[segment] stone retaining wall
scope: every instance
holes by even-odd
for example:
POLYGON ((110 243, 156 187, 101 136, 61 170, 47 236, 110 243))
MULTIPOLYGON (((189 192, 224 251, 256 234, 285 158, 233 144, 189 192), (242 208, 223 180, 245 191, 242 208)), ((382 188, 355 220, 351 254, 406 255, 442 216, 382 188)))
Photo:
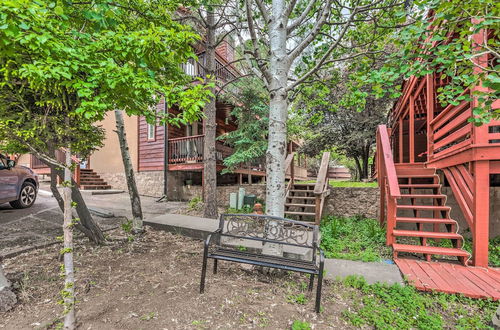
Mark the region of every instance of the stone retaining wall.
MULTIPOLYGON (((330 194, 325 202, 324 215, 344 216, 349 217, 358 215, 369 218, 378 218, 379 208, 379 189, 375 187, 330 187, 330 194)), ((202 196, 202 186, 184 186, 185 173, 179 171, 169 173, 168 187, 169 191, 169 199, 187 201, 193 198, 202 196)), ((140 195, 159 197, 163 196, 163 171, 152 171, 135 173, 140 195)), ((490 193, 490 237, 500 236, 500 187, 492 187, 490 193)), ((443 187, 442 192, 448 196, 447 205, 452 207, 451 217, 458 221, 461 233, 468 228, 467 224, 450 188, 443 187)), ((99 173, 103 179, 109 183, 115 189, 127 190, 125 178, 123 173, 99 173)), ((225 207, 229 205, 229 193, 237 192, 240 186, 236 185, 229 186, 217 186, 218 204, 225 207)), ((254 184, 241 186, 245 188, 247 194, 254 194, 260 199, 265 199, 265 184, 254 184)), ((427 204, 428 200, 418 200, 419 204, 427 204)))

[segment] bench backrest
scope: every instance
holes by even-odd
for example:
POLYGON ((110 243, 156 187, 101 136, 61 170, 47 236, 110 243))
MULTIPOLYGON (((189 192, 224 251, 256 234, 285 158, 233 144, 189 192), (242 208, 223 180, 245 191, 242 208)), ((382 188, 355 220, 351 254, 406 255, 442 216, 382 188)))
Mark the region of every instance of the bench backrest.
POLYGON ((223 236, 231 237, 235 239, 243 239, 259 241, 263 243, 273 243, 312 249, 315 256, 315 251, 318 244, 319 228, 313 223, 298 221, 267 215, 245 214, 223 214, 220 216, 219 229, 223 236))

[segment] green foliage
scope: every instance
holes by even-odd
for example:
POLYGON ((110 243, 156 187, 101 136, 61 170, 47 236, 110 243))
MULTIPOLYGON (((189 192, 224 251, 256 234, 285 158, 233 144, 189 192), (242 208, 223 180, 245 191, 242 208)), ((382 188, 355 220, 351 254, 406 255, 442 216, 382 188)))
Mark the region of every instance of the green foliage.
POLYGON ((320 229, 321 231, 321 246, 327 258, 336 258, 353 260, 372 261, 378 261, 391 258, 391 253, 389 248, 385 246, 385 231, 375 219, 365 219, 361 217, 342 218, 330 216, 323 219, 320 229))
POLYGON ((127 220, 127 221, 122 223, 121 226, 122 230, 126 233, 131 233, 133 228, 133 224, 132 220, 127 220))
POLYGON ((188 201, 188 206, 189 210, 195 210, 199 208, 203 203, 203 201, 201 197, 200 196, 196 196, 194 197, 188 201))
POLYGON ((400 77, 421 76, 434 72, 444 83, 437 91, 438 100, 444 108, 448 104, 457 105, 463 101, 469 101, 471 96, 463 91, 481 86, 491 89, 474 92, 480 104, 472 110, 475 117, 471 120, 477 124, 489 122, 491 119, 500 118, 500 110, 492 111, 492 104, 500 95, 500 84, 498 58, 499 41, 498 34, 500 23, 498 4, 495 0, 448 1, 420 0, 414 2, 413 14, 415 22, 401 29, 392 39, 397 49, 388 56, 386 65, 379 70, 374 70, 367 64, 360 62, 358 67, 363 74, 357 76, 354 91, 368 82, 373 86, 372 91, 379 95, 398 92, 392 83, 400 77), (489 29, 491 38, 480 38, 479 44, 471 36, 476 33, 480 33, 480 29, 489 29), (489 58, 489 62, 476 62, 483 55, 489 58), (432 19, 427 18, 430 11, 434 13, 432 19), (450 33, 454 33, 452 40, 448 37, 450 33))
POLYGON ((297 293, 299 294, 294 294, 288 295, 286 299, 287 301, 287 302, 295 304, 303 305, 307 304, 307 298, 304 293, 297 293))
MULTIPOLYGON (((367 182, 347 181, 340 181, 331 179, 330 181, 329 179, 329 185, 333 187, 350 187, 369 188, 378 187, 378 186, 377 182, 367 182)), ((314 183, 317 181, 313 180, 309 180, 305 181, 297 181, 297 183, 314 183)))
POLYGON ((295 320, 292 324, 291 329, 294 330, 310 330, 312 329, 310 323, 306 321, 295 320))
POLYGON ((340 285, 350 288, 353 306, 343 312, 343 316, 355 327, 372 326, 378 329, 431 329, 454 328, 468 329, 487 328, 493 314, 499 304, 488 300, 476 300, 457 295, 452 295, 440 293, 425 293, 419 292, 412 286, 402 286, 398 284, 390 285, 377 283, 372 285, 367 284, 363 277, 355 276, 347 276, 340 285))
POLYGON ((224 96, 227 101, 236 105, 230 114, 236 119, 237 130, 222 135, 218 139, 223 141, 234 149, 234 153, 224 159, 224 164, 228 167, 223 171, 230 172, 239 166, 256 160, 263 157, 267 148, 268 118, 269 109, 268 102, 268 97, 260 80, 253 78, 243 78, 240 82, 236 83, 224 96))
POLYGON ((163 96, 168 104, 178 104, 183 110, 179 116, 172 118, 160 118, 175 123, 197 120, 201 109, 209 94, 204 84, 188 84, 190 80, 178 65, 196 56, 191 45, 199 39, 191 29, 172 20, 171 15, 180 3, 174 0, 138 1, 116 1, 98 0, 90 2, 49 2, 20 0, 0 2, 0 123, 0 140, 16 141, 42 153, 71 145, 73 151, 85 156, 101 145, 103 130, 92 123, 102 120, 107 112, 116 109, 121 109, 130 115, 144 115, 150 123, 160 116, 153 108, 158 100, 154 97, 163 96))
POLYGON ((242 205, 244 206, 240 209, 234 208, 228 208, 226 211, 226 213, 231 214, 249 214, 253 213, 253 206, 247 205, 242 205))

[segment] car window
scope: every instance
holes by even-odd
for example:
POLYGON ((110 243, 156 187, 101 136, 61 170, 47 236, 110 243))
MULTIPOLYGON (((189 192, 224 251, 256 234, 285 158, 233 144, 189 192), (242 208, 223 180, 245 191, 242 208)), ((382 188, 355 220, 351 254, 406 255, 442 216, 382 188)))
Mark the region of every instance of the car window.
POLYGON ((7 167, 7 160, 0 156, 0 170, 8 168, 7 167))

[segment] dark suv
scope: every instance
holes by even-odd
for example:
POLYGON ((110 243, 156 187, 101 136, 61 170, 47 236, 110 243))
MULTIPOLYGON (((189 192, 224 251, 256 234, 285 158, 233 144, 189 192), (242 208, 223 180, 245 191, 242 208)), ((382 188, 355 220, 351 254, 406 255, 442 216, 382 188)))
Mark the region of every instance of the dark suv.
POLYGON ((9 202, 12 207, 17 208, 27 208, 32 206, 36 200, 38 189, 38 176, 30 169, 23 166, 16 166, 15 161, 9 159, 1 154, 0 155, 0 204, 9 202))

